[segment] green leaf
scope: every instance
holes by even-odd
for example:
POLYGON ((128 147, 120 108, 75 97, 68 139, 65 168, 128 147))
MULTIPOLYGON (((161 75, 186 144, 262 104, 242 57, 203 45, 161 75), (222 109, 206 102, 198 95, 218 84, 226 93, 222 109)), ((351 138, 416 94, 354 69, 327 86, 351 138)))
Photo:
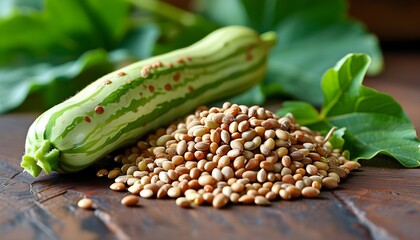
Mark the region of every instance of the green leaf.
MULTIPOLYGON (((312 110, 312 114, 302 115, 310 107, 290 107, 285 109, 295 115, 298 122, 302 121, 308 123, 308 127, 320 131, 327 131, 334 126, 347 129, 343 137, 345 141, 343 148, 349 150, 353 159, 370 159, 379 154, 389 155, 406 167, 420 167, 420 142, 416 135, 413 125, 400 105, 390 96, 361 85, 370 63, 370 57, 364 54, 349 54, 339 61, 335 66, 326 72, 322 80, 322 88, 325 98, 320 115, 315 115, 312 110)), ((299 103, 286 103, 285 106, 300 106, 305 104, 299 103)))
POLYGON ((54 66, 47 63, 42 63, 36 64, 30 67, 25 66, 23 67, 11 69, 0 68, 0 81, 1 85, 0 92, 0 113, 5 112, 18 106, 24 101, 29 92, 39 90, 41 87, 43 90, 42 94, 45 100, 47 106, 53 105, 58 101, 62 101, 74 94, 93 80, 111 70, 112 66, 108 59, 108 54, 103 50, 88 51, 75 61, 65 63, 60 65, 54 66), (80 75, 81 73, 96 68, 101 69, 94 74, 90 74, 90 78, 83 78, 73 81, 69 85, 69 81, 80 75))
MULTIPOLYGON (((158 37, 157 27, 153 25, 130 25, 129 5, 126 1, 112 0, 62 0, 58 1, 50 0, 30 2, 14 1, 2 2, 0 6, 9 6, 4 12, 5 17, 0 19, 0 36, 8 36, 0 38, 0 113, 8 111, 17 107, 24 102, 29 93, 45 101, 37 102, 38 106, 48 107, 58 103, 72 95, 88 84, 117 67, 121 67, 120 63, 148 57, 152 54, 153 46, 158 37)), ((28 101, 27 104, 32 105, 34 101, 28 101)))
POLYGON ((325 117, 329 115, 338 115, 349 112, 354 111, 356 107, 356 102, 358 99, 360 88, 370 62, 370 58, 365 55, 354 55, 354 57, 345 57, 338 62, 334 68, 328 70, 324 75, 321 85, 324 98, 324 102, 321 114, 325 117), (336 80, 340 78, 340 82, 336 80))
POLYGON ((58 1, 50 0, 46 0, 43 11, 33 11, 27 14, 16 14, 8 18, 0 19, 0 35, 5 37, 0 38, 0 65, 19 65, 32 64, 41 61, 47 61, 53 63, 62 63, 69 60, 74 60, 80 56, 85 51, 98 48, 110 49, 120 41, 127 30, 127 25, 128 5, 125 1, 110 0, 106 1, 94 0, 64 0, 58 1))
POLYGON ((345 142, 344 138, 343 137, 345 133, 346 129, 347 128, 339 128, 341 129, 336 129, 331 136, 328 142, 330 142, 332 148, 334 149, 338 149, 342 150, 343 146, 345 142))

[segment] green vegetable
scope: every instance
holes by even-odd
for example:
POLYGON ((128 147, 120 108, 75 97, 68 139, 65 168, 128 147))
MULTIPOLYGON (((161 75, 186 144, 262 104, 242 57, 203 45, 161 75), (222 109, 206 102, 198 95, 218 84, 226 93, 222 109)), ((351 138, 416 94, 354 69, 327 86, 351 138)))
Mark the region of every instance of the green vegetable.
MULTIPOLYGON (((413 125, 399 104, 390 96, 361 85, 371 60, 366 54, 350 54, 339 61, 334 68, 329 69, 322 78, 322 91, 325 99, 320 113, 308 103, 302 102, 285 102, 283 108, 279 110, 278 114, 292 113, 300 124, 305 125, 312 129, 320 131, 327 131, 333 126, 346 129, 342 138, 346 141, 342 147, 350 152, 352 159, 369 159, 378 154, 384 154, 393 157, 406 167, 420 167, 420 142, 416 135, 413 125)), ((336 147, 341 144, 335 141, 336 147)))
POLYGON ((73 97, 45 112, 37 118, 30 128, 27 136, 25 150, 21 165, 30 175, 37 176, 42 169, 47 173, 54 171, 66 173, 79 171, 121 146, 135 141, 142 135, 187 113, 200 105, 225 97, 234 95, 249 88, 259 82, 266 73, 268 49, 275 44, 275 35, 271 31, 260 36, 250 28, 238 26, 232 26, 217 30, 192 46, 138 62, 104 76, 88 86, 73 97))

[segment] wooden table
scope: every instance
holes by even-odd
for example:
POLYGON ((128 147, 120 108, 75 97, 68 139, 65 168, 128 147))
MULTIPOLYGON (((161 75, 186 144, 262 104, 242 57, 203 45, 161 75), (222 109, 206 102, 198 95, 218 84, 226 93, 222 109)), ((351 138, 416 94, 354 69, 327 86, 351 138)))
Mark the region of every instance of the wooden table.
MULTIPOLYGON (((302 199, 290 201, 276 201, 269 207, 245 206, 236 205, 220 210, 209 207, 199 207, 191 209, 182 209, 176 206, 173 200, 148 200, 142 199, 138 207, 128 208, 121 205, 120 200, 125 193, 120 193, 109 190, 110 180, 100 179, 89 169, 81 173, 69 176, 51 175, 32 178, 19 167, 20 159, 24 151, 24 142, 27 129, 37 115, 36 113, 10 113, 0 117, 0 239, 418 239, 420 232, 420 169, 405 169, 389 159, 381 156, 371 161, 364 161, 360 170, 351 173, 349 177, 340 183, 339 188, 331 191, 322 191, 318 199, 302 199), (95 211, 84 210, 77 207, 78 200, 85 196, 90 196, 98 205, 95 211)), ((388 54, 386 58, 386 71, 378 77, 368 79, 367 84, 380 90, 389 92, 401 103, 412 119, 418 131, 420 127, 420 117, 418 109, 420 85, 420 56, 388 54)))

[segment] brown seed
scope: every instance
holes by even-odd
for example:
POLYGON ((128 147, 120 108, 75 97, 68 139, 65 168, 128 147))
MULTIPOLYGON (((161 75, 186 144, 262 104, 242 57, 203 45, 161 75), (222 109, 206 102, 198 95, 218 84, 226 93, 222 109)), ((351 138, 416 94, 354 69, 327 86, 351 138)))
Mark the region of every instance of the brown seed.
POLYGON ((199 142, 195 144, 194 147, 196 150, 203 151, 208 151, 209 149, 210 144, 208 143, 203 142, 199 142))
POLYGON ((269 201, 275 200, 277 197, 279 195, 271 191, 270 191, 265 194, 265 198, 269 201))
POLYGON ((270 188, 266 187, 262 187, 257 190, 258 194, 258 195, 265 196, 270 190, 270 188))
POLYGON ((291 184, 295 184, 296 181, 291 174, 287 174, 282 177, 282 182, 291 184))
POLYGON ((237 149, 241 151, 243 151, 244 150, 243 141, 242 139, 236 139, 232 141, 231 140, 230 145, 232 149, 237 149))
POLYGON ((267 206, 271 204, 270 201, 268 201, 265 197, 261 196, 256 196, 254 200, 255 204, 261 206, 267 206))
POLYGON ((234 192, 238 192, 239 193, 243 191, 244 189, 244 185, 242 183, 236 182, 232 184, 231 187, 234 192))
POLYGON ((176 150, 179 155, 183 155, 186 152, 187 148, 187 144, 185 140, 181 140, 183 141, 178 142, 176 149, 176 150))
POLYGON ((240 194, 235 192, 233 192, 230 196, 230 202, 234 203, 238 203, 239 202, 240 194))
POLYGON ((230 148, 230 146, 228 145, 222 145, 221 147, 220 145, 216 151, 216 154, 221 156, 225 155, 229 152, 230 148))
POLYGON ((271 151, 269 147, 267 145, 263 144, 260 145, 260 149, 261 155, 262 153, 265 157, 266 156, 270 155, 271 151))
POLYGON ((290 193, 291 197, 294 198, 298 198, 301 194, 301 190, 295 186, 287 186, 285 190, 290 193))
POLYGON ((223 180, 223 176, 220 169, 218 168, 214 168, 211 173, 212 177, 214 178, 216 182, 214 183, 217 183, 217 181, 221 181, 223 180))
POLYGON ((304 157, 304 156, 301 152, 297 151, 290 153, 289 155, 292 161, 301 161, 304 157))
POLYGON ((221 169, 226 166, 229 166, 230 164, 230 158, 227 156, 222 156, 219 160, 217 166, 220 170, 221 169))
POLYGON ((116 182, 110 185, 110 189, 114 190, 115 191, 123 191, 127 188, 125 188, 125 184, 120 182, 116 182))
POLYGON ((257 174, 257 179, 260 183, 264 183, 267 179, 267 173, 264 169, 260 169, 257 174))
POLYGON ((248 121, 244 120, 245 121, 242 121, 239 123, 237 128, 239 132, 243 132, 247 131, 250 125, 248 121))
POLYGON ((340 178, 337 173, 333 172, 329 172, 328 175, 328 177, 332 177, 333 178, 338 182, 340 182, 340 178))
POLYGON ((172 186, 168 184, 167 185, 163 185, 162 188, 161 186, 157 192, 156 197, 159 199, 165 198, 167 195, 167 193, 168 189, 172 186))
POLYGON ((167 142, 170 140, 174 139, 175 138, 171 135, 163 135, 159 137, 156 142, 157 146, 164 146, 166 143, 167 142))
POLYGON ((198 179, 200 175, 200 170, 198 168, 194 168, 192 169, 191 169, 189 174, 192 180, 193 179, 198 179))
POLYGON ((212 204, 214 197, 213 193, 209 192, 207 192, 202 195, 205 202, 209 204, 212 204))
POLYGON ((200 186, 211 185, 211 186, 216 184, 217 181, 216 180, 213 176, 209 175, 203 175, 198 178, 198 182, 200 186))
POLYGON ((243 204, 250 204, 254 203, 254 201, 255 197, 252 195, 251 195, 245 194, 247 195, 243 195, 238 199, 238 203, 239 202, 243 204))
POLYGON ((226 166, 221 169, 222 176, 223 174, 223 178, 225 181, 229 181, 228 180, 233 178, 234 176, 234 172, 231 167, 227 166, 226 166))
POLYGON ((180 196, 181 194, 181 189, 178 187, 172 187, 168 189, 167 194, 168 196, 172 198, 176 198, 180 196))
POLYGON ((149 198, 153 197, 153 191, 150 189, 144 189, 140 191, 140 196, 143 198, 149 198))
POLYGON ((166 171, 175 169, 175 164, 172 162, 167 160, 167 161, 162 162, 162 168, 166 171))
POLYGON ((329 189, 333 189, 337 187, 338 185, 338 183, 336 179, 332 177, 326 177, 322 179, 322 186, 329 189))
POLYGON ((246 142, 250 141, 255 137, 257 133, 256 134, 255 130, 250 130, 243 132, 241 136, 244 141, 246 142))
POLYGON ((197 179, 193 179, 188 182, 188 187, 191 189, 199 189, 200 187, 200 186, 197 179))
POLYGON ((218 193, 220 194, 217 194, 214 198, 212 202, 213 207, 218 208, 222 208, 226 206, 229 201, 229 198, 222 193, 218 193))
POLYGON ((191 203, 190 202, 187 198, 183 197, 178 197, 176 200, 176 205, 183 208, 187 208, 191 207, 191 203))
POLYGON ((316 175, 318 172, 318 168, 315 166, 311 164, 308 164, 306 167, 306 172, 311 175, 316 175))
POLYGON ((239 149, 233 149, 229 151, 228 150, 227 156, 232 159, 236 158, 237 157, 241 154, 242 151, 239 149))
POLYGON ((78 204, 78 207, 85 209, 92 209, 94 206, 94 204, 92 200, 88 198, 84 198, 80 200, 79 199, 77 206, 78 204))
POLYGON ((257 147, 255 143, 251 141, 248 141, 244 143, 244 148, 247 150, 253 150, 257 147))
POLYGON ((329 172, 333 172, 337 174, 340 178, 346 178, 347 176, 347 175, 346 171, 342 168, 334 166, 330 166, 329 172))
POLYGON ((148 189, 152 190, 153 194, 156 194, 160 187, 155 183, 150 183, 145 185, 144 184, 144 189, 148 189))
POLYGON ((307 198, 313 198, 317 197, 320 193, 319 189, 312 187, 306 187, 304 188, 303 188, 301 193, 303 194, 301 195, 307 198))
POLYGON ((250 182, 255 182, 257 179, 257 173, 256 171, 248 170, 244 172, 243 171, 242 178, 245 178, 249 179, 250 182))
POLYGON ((259 165, 259 163, 258 159, 254 158, 252 158, 248 160, 245 166, 245 169, 248 170, 257 170, 259 165))
POLYGON ((108 175, 108 170, 106 169, 101 169, 97 171, 96 176, 99 177, 103 177, 108 175))
POLYGON ((245 160, 246 160, 244 156, 238 156, 238 158, 237 156, 233 162, 233 166, 235 170, 237 170, 241 168, 244 168, 245 166, 245 160))
POLYGON ((344 163, 343 166, 345 168, 349 169, 350 171, 360 168, 361 166, 358 162, 352 161, 348 161, 344 163))
POLYGON ((125 196, 121 201, 121 204, 127 206, 133 206, 137 204, 139 200, 137 196, 133 195, 129 195, 125 196))
POLYGON ((291 198, 291 194, 287 191, 285 189, 281 189, 279 192, 280 197, 284 200, 290 200, 291 198))
POLYGON ((136 195, 140 193, 140 192, 143 188, 143 185, 139 184, 134 184, 134 185, 129 187, 128 190, 130 193, 135 194, 136 194, 136 195))
POLYGON ((109 179, 113 179, 117 177, 119 175, 120 171, 119 169, 114 169, 110 171, 109 171, 107 176, 109 179))
POLYGON ((270 172, 274 170, 274 164, 272 162, 266 161, 261 161, 259 164, 260 168, 264 169, 265 171, 270 172))
POLYGON ((224 130, 222 130, 221 135, 221 139, 224 143, 229 144, 230 138, 230 133, 229 135, 228 131, 224 130))
POLYGON ((204 166, 205 171, 208 172, 212 172, 212 171, 217 165, 217 163, 213 162, 207 162, 204 166))

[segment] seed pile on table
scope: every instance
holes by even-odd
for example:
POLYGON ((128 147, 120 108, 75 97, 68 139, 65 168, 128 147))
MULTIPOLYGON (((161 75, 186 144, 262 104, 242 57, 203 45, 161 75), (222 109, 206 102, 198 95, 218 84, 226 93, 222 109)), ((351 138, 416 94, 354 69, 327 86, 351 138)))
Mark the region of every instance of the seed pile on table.
MULTIPOLYGON (((121 166, 112 170, 102 169, 97 172, 97 176, 116 179, 110 188, 116 191, 126 191, 144 198, 176 198, 176 204, 181 207, 207 204, 220 209, 228 204, 246 204, 269 205, 271 201, 280 199, 287 200, 301 197, 314 198, 318 196, 322 188, 331 189, 336 188, 341 178, 345 178, 351 171, 360 167, 358 163, 345 158, 339 150, 330 148, 328 140, 334 129, 324 137, 297 123, 292 115, 280 117, 261 107, 232 104, 227 102, 220 108, 199 107, 194 114, 186 117, 181 121, 173 124, 166 128, 160 128, 140 141, 134 146, 127 148, 123 154, 115 155, 114 160, 121 166)), ((129 201, 121 201, 125 206, 138 203, 134 198, 129 201)))

